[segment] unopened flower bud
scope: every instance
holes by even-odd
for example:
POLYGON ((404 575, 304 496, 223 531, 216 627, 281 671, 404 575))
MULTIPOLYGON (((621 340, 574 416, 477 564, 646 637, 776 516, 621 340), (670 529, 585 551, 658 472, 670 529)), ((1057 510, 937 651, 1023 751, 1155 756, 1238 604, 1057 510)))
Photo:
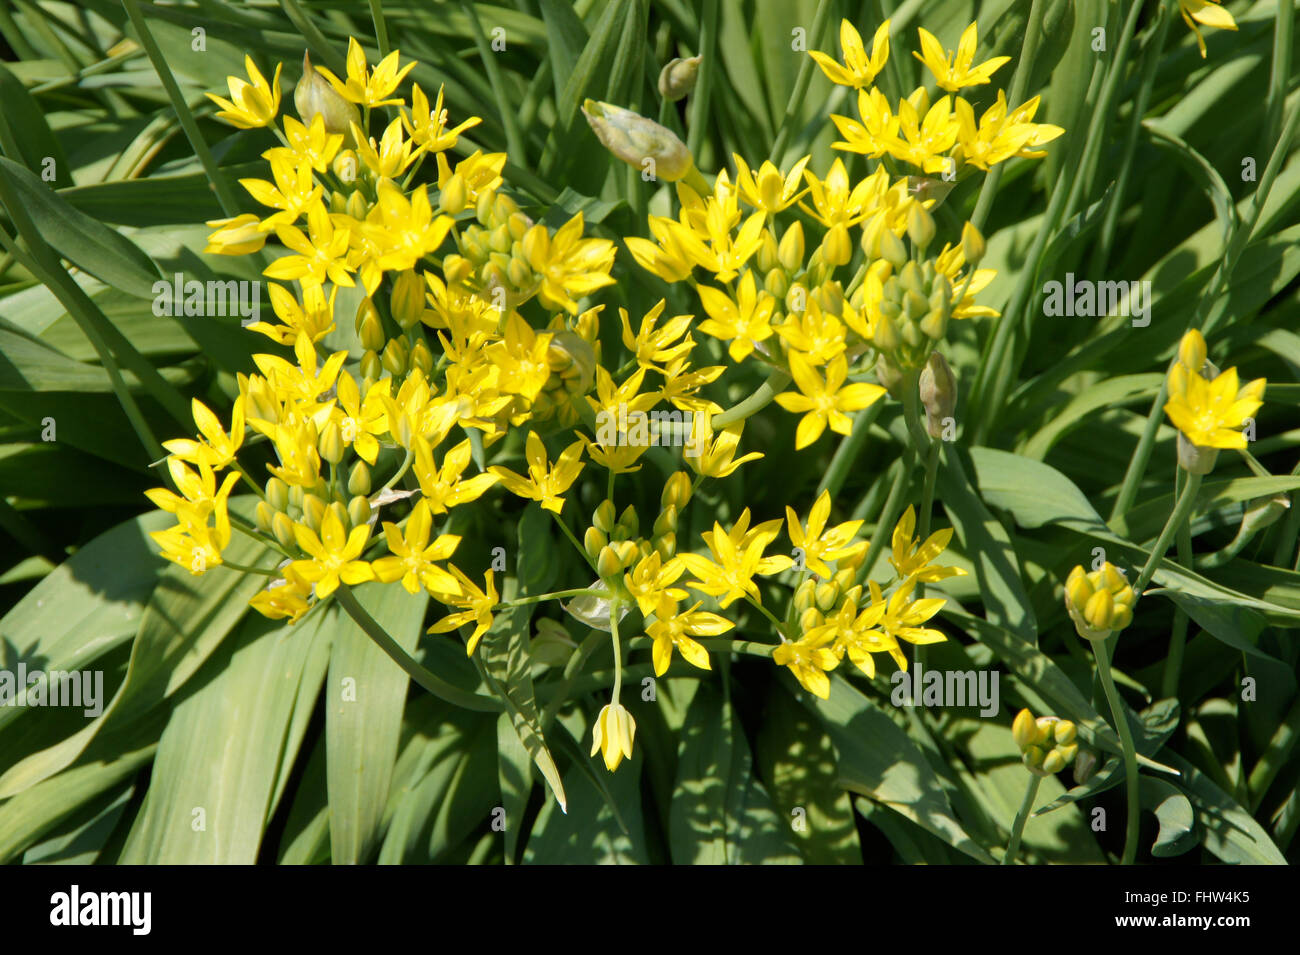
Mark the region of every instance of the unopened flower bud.
POLYGON ((353 526, 360 526, 368 523, 371 515, 371 507, 367 498, 362 495, 355 495, 347 504, 347 516, 353 526))
POLYGON ((984 238, 978 229, 968 221, 963 225, 961 237, 961 247, 964 259, 969 266, 975 266, 984 256, 986 249, 986 244, 984 238))
POLYGON ((336 465, 342 460, 346 449, 341 434, 341 430, 337 420, 331 418, 324 426, 320 432, 318 440, 318 449, 320 457, 324 460, 336 465))
POLYGON ((941 353, 933 351, 919 377, 919 397, 926 411, 927 429, 931 437, 938 438, 942 436, 944 419, 952 417, 955 409, 957 398, 957 383, 950 367, 941 353))
POLYGON ((401 328, 408 331, 420 322, 425 306, 425 293, 426 285, 423 277, 417 270, 413 269, 400 273, 394 282, 391 300, 392 315, 401 328))
POLYGON ((936 232, 935 220, 920 202, 913 202, 908 210, 906 222, 906 227, 909 238, 918 251, 923 253, 933 240, 936 232))
POLYGON ((698 55, 690 58, 677 58, 668 62, 661 72, 658 81, 658 89, 663 98, 671 102, 679 101, 691 93, 694 89, 702 57, 698 55))
POLYGON ((644 160, 653 159, 655 178, 672 182, 683 179, 695 168, 693 159, 685 144, 672 132, 658 123, 632 111, 610 104, 587 99, 583 104, 582 112, 601 143, 617 158, 640 170, 645 169, 644 160))
POLYGON ((665 509, 671 506, 681 512, 689 502, 692 494, 692 481, 688 473, 683 471, 678 471, 669 477, 665 484, 661 497, 661 507, 665 509))
MULTIPOLYGON (((797 220, 785 231, 778 248, 778 259, 781 266, 785 271, 792 274, 797 272, 803 267, 805 256, 805 242, 802 224, 797 220)), ((847 240, 847 231, 843 236, 847 240)), ((851 255, 851 247, 849 253, 851 255)))
POLYGON ((363 461, 358 461, 352 468, 348 477, 347 488, 350 495, 369 495, 372 486, 369 466, 363 461))
POLYGON ((357 106, 342 97, 312 66, 308 52, 304 51, 303 75, 294 90, 294 103, 302 122, 309 128, 317 114, 322 116, 326 132, 330 134, 343 133, 345 144, 354 145, 350 130, 353 123, 361 124, 361 117, 357 106))

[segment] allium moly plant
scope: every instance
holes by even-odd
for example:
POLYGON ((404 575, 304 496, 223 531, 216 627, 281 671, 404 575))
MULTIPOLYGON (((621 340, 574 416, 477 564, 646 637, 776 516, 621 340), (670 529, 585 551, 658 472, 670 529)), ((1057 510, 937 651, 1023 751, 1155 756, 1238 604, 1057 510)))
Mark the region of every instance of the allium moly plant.
MULTIPOLYGON (((5 495, 0 525, 32 554, 0 586, 42 577, 0 622, 0 860, 41 861, 89 840, 99 861, 475 861, 1132 863, 1171 856, 1230 862, 1285 862, 1299 820, 1294 755, 1299 591, 1296 432, 1285 422, 1300 345, 1289 325, 1296 279, 1290 2, 977 3, 653 2, 446 7, 386 1, 326 14, 308 4, 149 7, 125 0, 120 15, 98 7, 67 55, 109 51, 61 79, 20 63, 0 84, 33 117, 62 95, 131 115, 158 108, 158 88, 82 82, 131 62, 159 77, 168 106, 111 167, 72 147, 69 119, 47 124, 33 152, 0 120, 3 270, 0 407, 15 435, 39 420, 53 461, 116 461, 93 485, 130 519, 65 552, 35 516, 38 488, 5 495), (4 696, 19 663, 25 672, 103 669, 110 692, 93 718, 62 711, 29 733, 40 679, 4 696), (1042 309, 1038 289, 1057 280, 1151 285, 1149 323, 1042 309), (212 290, 267 303, 242 322, 212 310, 212 290), (1264 92, 1241 63, 1271 63, 1264 92), (117 400, 74 403, 73 386, 117 400)), ((74 28, 53 17, 30 43, 74 28)))

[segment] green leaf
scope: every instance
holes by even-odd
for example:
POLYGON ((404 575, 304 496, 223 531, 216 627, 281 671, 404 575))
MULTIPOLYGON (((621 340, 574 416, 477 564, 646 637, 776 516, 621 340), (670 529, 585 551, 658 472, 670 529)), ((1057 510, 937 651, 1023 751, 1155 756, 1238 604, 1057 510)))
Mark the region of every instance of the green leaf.
POLYGON ((266 826, 275 809, 276 785, 296 758, 305 723, 298 720, 299 732, 289 732, 296 714, 313 712, 329 655, 329 616, 319 613, 300 624, 279 625, 258 615, 249 615, 206 668, 215 675, 176 705, 160 740, 143 806, 127 838, 118 862, 126 864, 255 864, 266 826))
MULTIPOLYGON (((0 798, 16 795, 75 762, 109 721, 122 726, 152 710, 178 690, 212 654, 246 611, 248 600, 265 584, 264 576, 215 568, 199 579, 177 565, 169 564, 141 616, 125 679, 101 714, 77 733, 14 764, 0 778, 0 798)), ((271 553, 266 547, 241 535, 234 538, 223 556, 242 565, 255 565, 271 553)), ((238 512, 247 507, 247 498, 231 501, 231 508, 238 512)))
POLYGON ((670 813, 669 843, 674 864, 766 864, 797 863, 802 861, 791 845, 791 820, 778 816, 766 791, 754 776, 751 753, 733 710, 711 686, 703 685, 692 700, 681 733, 678 754, 678 771, 670 813))
POLYGON ((1287 864, 1287 860, 1266 832, 1249 813, 1189 762, 1176 754, 1170 753, 1167 758, 1181 773, 1178 785, 1191 801, 1196 811, 1196 820, 1203 833, 1203 845, 1227 864, 1287 864))
POLYGON ((829 700, 806 696, 804 700, 821 718, 837 750, 840 784, 851 791, 864 795, 910 820, 948 844, 978 861, 988 863, 993 861, 988 852, 973 840, 955 816, 938 778, 915 743, 868 698, 838 675, 832 675, 829 700))
MULTIPOLYGON (((330 840, 332 860, 336 865, 366 862, 378 841, 398 746, 409 677, 350 617, 333 607, 329 632, 333 645, 324 697, 326 707, 327 773, 330 813, 330 840)), ((366 583, 354 588, 356 599, 402 649, 410 654, 420 639, 428 596, 424 591, 412 596, 399 586, 366 583)))
POLYGON ((1153 810, 1159 824, 1159 831, 1152 847, 1152 855, 1158 858, 1168 858, 1183 854, 1197 844, 1195 814, 1191 802, 1178 787, 1164 780, 1143 776, 1140 781, 1140 791, 1143 808, 1153 810))
POLYGON ((71 168, 58 139, 51 130, 41 107, 18 78, 4 64, 0 62, 0 99, 6 106, 0 113, 0 147, 9 159, 19 161, 32 173, 54 173, 53 188, 61 188, 72 185, 71 168))
POLYGON ((1037 626, 1031 605, 1021 580, 1016 551, 1004 527, 995 519, 972 489, 957 451, 951 446, 946 446, 937 481, 938 492, 962 546, 962 551, 975 566, 975 575, 987 618, 1016 633, 1029 644, 1037 645, 1037 626))
POLYGON ((94 219, 76 210, 26 168, 8 159, 0 158, 0 174, 33 221, 42 239, 71 262, 108 285, 141 298, 154 297, 153 285, 162 278, 153 261, 130 240, 94 219))
POLYGON ((862 854, 849 795, 838 786, 835 751, 829 735, 793 697, 778 684, 770 690, 764 706, 763 721, 756 740, 754 755, 760 776, 767 781, 778 816, 789 823, 792 831, 790 837, 796 844, 803 860, 811 864, 862 864, 862 854))

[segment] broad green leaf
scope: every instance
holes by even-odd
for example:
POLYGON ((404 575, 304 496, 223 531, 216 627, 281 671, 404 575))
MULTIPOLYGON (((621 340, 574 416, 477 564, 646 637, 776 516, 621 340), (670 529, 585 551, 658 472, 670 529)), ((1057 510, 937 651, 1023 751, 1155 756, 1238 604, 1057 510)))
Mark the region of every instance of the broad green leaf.
POLYGON ((754 776, 752 756, 733 709, 711 686, 703 685, 692 701, 681 734, 678 755, 678 772, 670 814, 669 843, 674 864, 754 864, 797 863, 802 861, 792 845, 791 819, 779 817, 765 788, 754 776))
POLYGON ((253 864, 257 860, 265 828, 275 808, 276 786, 296 757, 302 734, 290 732, 297 711, 313 711, 328 656, 329 615, 318 613, 301 624, 280 625, 256 614, 250 615, 208 664, 213 677, 177 704, 160 741, 143 805, 118 860, 126 864, 253 864))
POLYGON ((153 284, 162 278, 152 260, 126 237, 72 207, 30 171, 9 159, 0 158, 0 174, 33 221, 42 239, 70 261, 110 286, 141 298, 154 297, 153 284))
MULTIPOLYGON (((334 864, 354 864, 368 861, 378 842, 397 749, 410 678, 342 609, 335 609, 328 629, 333 645, 325 691, 327 758, 331 853, 334 864)), ((354 588, 355 597, 403 650, 412 652, 421 638, 427 593, 409 594, 400 586, 369 583, 354 588)))
POLYGON ((917 745, 870 700, 841 677, 832 676, 830 698, 824 701, 807 696, 803 701, 819 714, 837 750, 840 784, 853 792, 864 795, 911 820, 961 852, 981 862, 992 862, 988 852, 975 842, 956 818, 939 782, 917 745))

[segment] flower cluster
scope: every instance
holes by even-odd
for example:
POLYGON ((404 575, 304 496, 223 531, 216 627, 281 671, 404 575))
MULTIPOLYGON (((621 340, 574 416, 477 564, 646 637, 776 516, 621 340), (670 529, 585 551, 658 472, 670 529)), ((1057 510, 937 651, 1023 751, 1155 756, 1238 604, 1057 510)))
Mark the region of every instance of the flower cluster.
MULTIPOLYGON (((429 632, 459 631, 471 655, 503 606, 493 571, 459 567, 455 510, 503 492, 549 511, 595 577, 588 587, 526 598, 528 603, 577 595, 564 609, 583 623, 611 632, 616 652, 613 698, 593 727, 594 746, 611 770, 631 754, 636 722, 618 700, 623 666, 618 633, 638 634, 660 676, 678 655, 692 667, 710 669, 710 641, 765 617, 771 625, 771 658, 817 697, 829 695, 829 673, 846 657, 869 678, 881 652, 906 669, 904 648, 945 639, 930 623, 946 602, 923 587, 965 571, 936 564, 953 530, 916 535, 917 512, 909 507, 893 529, 889 580, 874 580, 861 518, 834 523, 832 494, 822 491, 808 512, 759 521, 746 508, 728 527, 716 519, 698 541, 679 539, 680 522, 702 481, 724 479, 763 454, 741 449, 746 412, 716 402, 742 365, 767 365, 769 399, 798 417, 794 446, 806 449, 828 430, 847 435, 855 413, 904 387, 917 392, 932 420, 951 412, 956 382, 938 351, 951 321, 997 315, 974 299, 993 274, 978 268, 984 240, 969 222, 952 242, 939 244, 933 210, 942 197, 893 174, 883 160, 856 183, 840 158, 819 178, 802 157, 787 170, 735 156, 735 170, 706 179, 681 141, 659 125, 619 107, 589 101, 582 110, 603 144, 634 166, 644 151, 676 189, 677 214, 648 217, 649 236, 625 239, 635 262, 669 283, 690 283, 699 313, 671 315, 664 300, 638 316, 619 309, 622 354, 606 362, 599 336, 603 306, 589 299, 612 282, 615 243, 589 235, 581 212, 554 228, 532 219, 505 182, 506 155, 477 150, 457 161, 448 157, 477 118, 449 127, 441 89, 432 103, 417 83, 401 89, 415 65, 393 51, 372 67, 353 39, 342 77, 307 60, 292 99, 300 116, 280 118, 280 67, 270 81, 248 61, 248 80, 232 77, 219 116, 243 130, 266 130, 280 142, 263 152, 269 176, 240 181, 264 212, 214 221, 208 254, 274 254, 265 268, 275 320, 252 326, 278 349, 253 356, 258 373, 240 375, 229 432, 205 405, 194 402, 197 437, 167 442, 172 488, 149 492, 178 525, 154 535, 166 556, 197 574, 219 565, 236 529, 283 555, 251 605, 269 617, 296 621, 341 588, 372 580, 427 594, 447 609, 429 632), (663 433, 639 437, 621 421, 653 411, 693 450, 666 480, 653 521, 615 504, 617 476, 638 471, 663 433), (585 471, 604 471, 607 498, 573 532, 565 501, 585 471), (241 478, 256 494, 247 521, 229 501, 241 478), (351 328, 336 321, 347 301, 351 328)), ((998 62, 973 66, 974 27, 955 58, 937 70, 937 45, 923 33, 924 56, 945 88, 986 81, 998 62)), ((864 61, 846 25, 845 67, 814 54, 831 78, 863 88, 883 66, 887 43, 864 61)), ((1016 147, 997 160, 958 149, 967 166, 1034 154, 1053 129, 1029 124, 1035 102, 1008 118, 1016 147)), ((876 131, 917 146, 911 121, 923 91, 876 131)), ((689 95, 688 69, 663 95, 689 95)))

